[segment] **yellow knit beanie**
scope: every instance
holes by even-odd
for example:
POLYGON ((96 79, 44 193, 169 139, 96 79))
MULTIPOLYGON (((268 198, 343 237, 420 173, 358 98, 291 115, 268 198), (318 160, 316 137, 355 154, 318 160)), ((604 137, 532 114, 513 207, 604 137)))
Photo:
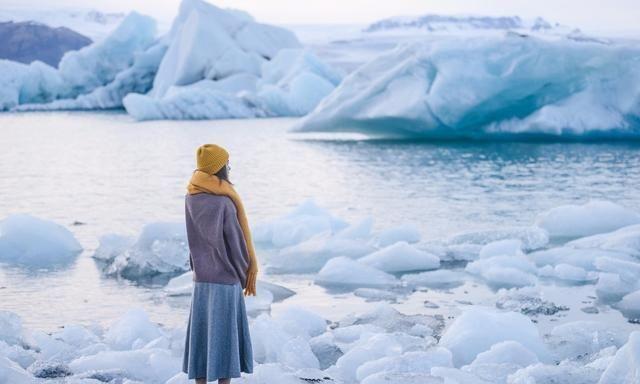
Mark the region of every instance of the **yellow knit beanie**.
POLYGON ((210 174, 214 174, 224 167, 228 161, 229 155, 225 149, 215 144, 204 144, 197 149, 196 157, 197 163, 197 169, 210 174))

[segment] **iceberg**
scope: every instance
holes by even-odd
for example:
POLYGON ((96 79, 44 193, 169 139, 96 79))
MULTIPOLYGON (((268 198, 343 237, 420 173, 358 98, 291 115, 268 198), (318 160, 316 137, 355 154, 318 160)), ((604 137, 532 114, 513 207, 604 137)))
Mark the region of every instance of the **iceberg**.
POLYGON ((628 341, 615 355, 611 363, 606 369, 600 378, 599 384, 628 384, 637 383, 640 377, 640 332, 636 331, 631 334, 628 341))
POLYGON ((386 272, 400 272, 415 271, 437 269, 440 265, 440 259, 434 255, 417 249, 406 242, 402 241, 384 248, 358 259, 358 261, 386 272))
POLYGON ((190 269, 188 248, 186 234, 186 226, 182 223, 155 222, 145 225, 139 237, 135 241, 126 237, 112 234, 101 237, 100 245, 93 256, 101 265, 104 272, 108 275, 120 276, 132 280, 142 279, 162 274, 180 274, 190 269))
POLYGON ((370 266, 352 259, 341 256, 330 259, 322 268, 318 273, 315 278, 316 283, 328 285, 359 287, 386 287, 396 285, 399 281, 392 275, 370 266))
POLYGON ((536 327, 527 317, 521 314, 512 312, 498 312, 479 307, 467 310, 452 323, 440 340, 440 345, 447 348, 452 352, 454 365, 458 367, 472 362, 480 353, 488 350, 496 343, 507 341, 515 341, 536 355, 540 361, 548 361, 550 357, 548 351, 543 343, 536 327))
POLYGON ((520 287, 534 285, 537 281, 536 275, 537 271, 535 265, 523 256, 516 255, 510 256, 503 255, 485 258, 474 261, 468 264, 465 269, 469 273, 481 277, 486 281, 488 285, 494 288, 503 288, 520 287))
MULTIPOLYGON (((63 56, 57 69, 37 61, 28 65, 0 60, 0 85, 3 90, 0 93, 0 110, 9 110, 24 104, 41 104, 63 99, 59 103, 37 107, 23 107, 23 109, 78 109, 99 108, 101 101, 97 100, 90 103, 85 100, 74 101, 75 97, 88 94, 115 81, 111 88, 145 89, 144 85, 138 85, 134 76, 147 59, 143 57, 139 58, 137 67, 133 70, 128 70, 139 56, 151 46, 155 39, 155 20, 132 11, 106 39, 87 46, 77 51, 68 52, 63 56), (125 75, 119 75, 124 71, 128 71, 125 75)), ((118 107, 117 103, 104 101, 106 108, 118 107)), ((98 92, 93 98, 102 95, 98 92)))
POLYGON ((476 138, 551 137, 575 138, 598 137, 638 137, 640 133, 640 107, 636 101, 640 95, 640 76, 636 64, 640 48, 632 43, 603 44, 594 42, 580 42, 563 39, 545 39, 508 33, 499 37, 449 38, 432 42, 403 45, 374 59, 348 75, 339 86, 310 113, 292 128, 296 131, 353 131, 386 136, 441 138, 476 138))
POLYGON ((29 268, 49 268, 68 265, 73 262, 78 254, 82 251, 82 247, 69 230, 61 225, 25 214, 14 214, 0 221, 0 263, 5 263, 17 265, 29 268))
POLYGON ((184 0, 169 32, 156 39, 156 23, 152 18, 132 12, 104 39, 63 56, 57 69, 37 61, 27 65, 0 59, 0 110, 24 111, 41 110, 83 110, 123 108, 138 120, 161 119, 207 119, 282 116, 301 116, 308 113, 339 84, 343 75, 320 60, 311 52, 304 49, 293 33, 283 28, 259 23, 243 12, 221 9, 202 0, 184 0))
POLYGON ((617 204, 607 201, 591 201, 583 205, 567 205, 554 208, 538 216, 536 224, 547 231, 551 237, 560 238, 564 237, 571 238, 588 236, 613 231, 621 228, 627 226, 640 223, 640 215, 617 204))
POLYGON ((133 92, 123 98, 123 104, 127 112, 139 120, 160 119, 209 119, 278 116, 301 116, 312 110, 341 81, 341 75, 322 62, 311 52, 304 50, 293 33, 278 27, 257 23, 246 15, 221 9, 201 0, 184 0, 169 33, 165 38, 169 47, 160 63, 150 92, 133 92))
POLYGON ((253 229, 252 233, 255 241, 264 245, 279 248, 298 244, 315 236, 325 232, 336 233, 349 225, 342 220, 333 216, 330 212, 318 206, 314 201, 309 199, 305 201, 290 212, 282 216, 275 219, 257 224, 253 229))

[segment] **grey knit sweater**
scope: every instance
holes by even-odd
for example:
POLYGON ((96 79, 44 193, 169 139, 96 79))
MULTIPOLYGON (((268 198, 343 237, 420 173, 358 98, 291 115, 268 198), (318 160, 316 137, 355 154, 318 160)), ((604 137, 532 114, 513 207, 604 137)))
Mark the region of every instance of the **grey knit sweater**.
POLYGON ((246 273, 249 262, 249 258, 247 248, 237 216, 235 205, 229 197, 204 193, 187 194, 185 198, 185 210, 187 235, 190 252, 190 258, 191 268, 194 273, 194 281, 230 284, 241 282, 242 289, 246 287, 246 273))

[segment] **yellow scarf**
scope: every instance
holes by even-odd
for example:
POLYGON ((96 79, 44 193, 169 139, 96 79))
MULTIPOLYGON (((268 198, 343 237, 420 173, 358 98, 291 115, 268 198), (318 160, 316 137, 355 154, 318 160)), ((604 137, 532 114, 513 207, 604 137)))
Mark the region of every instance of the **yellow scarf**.
POLYGON ((257 271, 257 262, 256 258, 250 230, 244 207, 239 196, 231 184, 226 181, 222 180, 215 176, 202 171, 196 170, 193 174, 187 187, 188 194, 208 193, 227 196, 232 200, 236 208, 238 220, 242 229, 249 256, 249 271, 257 271))

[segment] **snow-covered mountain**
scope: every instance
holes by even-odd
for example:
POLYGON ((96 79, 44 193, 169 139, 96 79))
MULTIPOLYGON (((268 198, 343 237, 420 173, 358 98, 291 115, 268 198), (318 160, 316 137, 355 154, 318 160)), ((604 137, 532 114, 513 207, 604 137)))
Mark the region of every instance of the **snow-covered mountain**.
POLYGON ((524 19, 517 16, 466 16, 428 14, 420 16, 400 16, 383 19, 375 22, 367 26, 363 31, 368 33, 377 32, 410 32, 415 33, 416 31, 435 32, 454 32, 480 30, 497 30, 501 31, 508 30, 549 31, 556 29, 566 30, 566 28, 557 23, 552 23, 540 17, 530 20, 524 19))
POLYGON ((64 53, 82 48, 92 42, 89 38, 65 27, 60 27, 52 28, 46 25, 34 22, 0 22, 0 39, 3 43, 0 46, 0 59, 6 59, 28 64, 36 60, 39 60, 56 68, 64 53))
POLYGON ((66 27, 82 34, 94 41, 98 41, 103 39, 119 25, 126 16, 124 13, 113 13, 103 12, 93 9, 43 9, 21 8, 11 8, 3 7, 0 11, 0 21, 12 21, 16 22, 29 21, 33 21, 44 24, 51 27, 66 27))

